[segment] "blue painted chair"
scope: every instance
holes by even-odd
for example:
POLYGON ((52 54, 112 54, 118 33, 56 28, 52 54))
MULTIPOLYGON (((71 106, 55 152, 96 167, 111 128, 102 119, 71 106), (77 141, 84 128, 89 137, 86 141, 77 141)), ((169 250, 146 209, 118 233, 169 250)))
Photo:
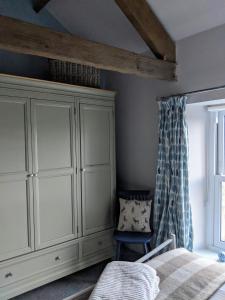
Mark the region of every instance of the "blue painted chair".
MULTIPOLYGON (((116 260, 120 260, 120 252, 121 246, 123 243, 128 244, 143 244, 145 254, 148 253, 150 244, 153 234, 153 232, 148 233, 134 232, 126 232, 116 230, 114 233, 114 240, 115 238, 117 244, 116 253, 116 260)), ((121 198, 129 200, 137 200, 141 201, 146 200, 153 200, 153 192, 148 190, 124 190, 118 192, 118 199, 121 198)), ((119 205, 117 202, 117 212, 116 214, 118 217, 119 213, 119 205)), ((152 221, 150 216, 150 228, 152 228, 152 221)), ((153 207, 152 206, 151 211, 153 211, 153 207)))

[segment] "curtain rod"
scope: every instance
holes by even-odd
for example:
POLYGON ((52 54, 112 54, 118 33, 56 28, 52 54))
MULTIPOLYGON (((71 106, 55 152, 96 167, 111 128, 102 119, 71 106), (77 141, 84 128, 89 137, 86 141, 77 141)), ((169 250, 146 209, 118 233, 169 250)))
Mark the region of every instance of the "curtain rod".
POLYGON ((215 90, 224 89, 225 87, 225 85, 223 85, 219 86, 205 89, 201 89, 187 92, 183 93, 168 95, 170 96, 157 97, 157 101, 163 101, 170 97, 183 96, 189 96, 187 95, 202 93, 215 90))

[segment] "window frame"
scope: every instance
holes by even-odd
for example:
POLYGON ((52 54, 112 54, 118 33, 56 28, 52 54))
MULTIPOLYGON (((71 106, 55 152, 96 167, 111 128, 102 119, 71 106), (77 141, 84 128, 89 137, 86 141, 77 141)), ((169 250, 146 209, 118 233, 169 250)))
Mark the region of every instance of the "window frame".
POLYGON ((217 172, 215 172, 219 175, 223 175, 225 174, 224 159, 225 155, 224 154, 225 146, 224 148, 225 143, 224 132, 224 127, 225 121, 224 123, 225 117, 225 111, 219 111, 218 113, 217 111, 218 125, 218 130, 217 147, 218 151, 217 156, 217 172), (219 139, 220 140, 224 141, 222 143, 218 143, 219 139))
POLYGON ((223 175, 215 175, 215 202, 214 221, 214 246, 219 248, 221 249, 225 249, 225 241, 222 241, 221 238, 221 197, 222 199, 221 186, 222 182, 225 182, 225 176, 223 175), (216 201, 217 198, 220 201, 216 201))
POLYGON ((212 110, 211 112, 209 109, 208 130, 208 142, 207 165, 208 173, 207 180, 208 192, 207 215, 207 241, 208 247, 217 250, 225 250, 225 241, 221 241, 221 209, 222 191, 221 186, 222 182, 225 182, 225 157, 224 153, 225 147, 225 131, 224 127, 225 123, 225 111, 212 110), (222 143, 218 143, 219 139, 223 141, 222 143))

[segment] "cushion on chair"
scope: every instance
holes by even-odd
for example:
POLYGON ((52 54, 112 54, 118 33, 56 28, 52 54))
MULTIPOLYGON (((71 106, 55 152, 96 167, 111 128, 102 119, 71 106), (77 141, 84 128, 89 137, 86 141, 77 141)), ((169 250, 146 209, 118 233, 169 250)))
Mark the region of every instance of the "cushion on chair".
POLYGON ((150 220, 151 208, 151 200, 141 200, 143 201, 135 200, 129 200, 120 198, 119 200, 120 204, 120 214, 118 228, 119 231, 145 232, 151 232, 149 218, 150 220))

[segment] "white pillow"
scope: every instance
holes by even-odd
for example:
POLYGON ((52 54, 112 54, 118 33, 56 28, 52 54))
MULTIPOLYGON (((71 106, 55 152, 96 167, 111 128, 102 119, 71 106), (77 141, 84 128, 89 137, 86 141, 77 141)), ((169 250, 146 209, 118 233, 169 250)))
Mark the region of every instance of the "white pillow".
POLYGON ((150 221, 151 208, 151 204, 152 200, 141 200, 143 201, 135 200, 128 200, 120 198, 119 200, 120 204, 120 214, 118 228, 119 231, 145 232, 151 232, 150 225, 149 221, 150 221))

